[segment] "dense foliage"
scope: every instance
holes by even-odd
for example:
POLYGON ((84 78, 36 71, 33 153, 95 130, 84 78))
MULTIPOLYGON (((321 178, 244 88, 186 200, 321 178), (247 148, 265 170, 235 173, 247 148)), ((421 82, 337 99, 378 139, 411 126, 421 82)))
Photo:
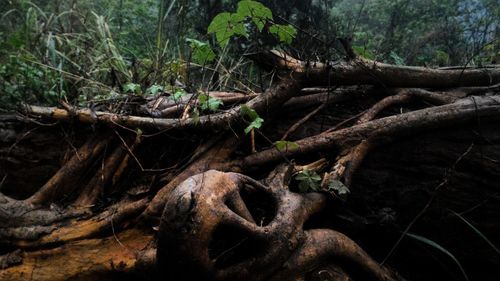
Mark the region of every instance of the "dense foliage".
POLYGON ((174 94, 181 88, 190 90, 223 89, 250 91, 265 87, 266 78, 243 58, 244 54, 263 48, 280 47, 304 59, 341 59, 344 55, 336 37, 351 39, 354 52, 364 57, 396 64, 436 66, 457 65, 485 65, 498 62, 500 54, 500 6, 496 0, 424 0, 420 1, 398 0, 310 0, 280 1, 276 0, 256 1, 188 0, 168 1, 154 0, 136 1, 126 0, 112 1, 96 0, 86 1, 10 0, 0 2, 0 104, 9 107, 22 102, 53 104, 62 99, 82 105, 113 99, 123 99, 165 91, 174 94))

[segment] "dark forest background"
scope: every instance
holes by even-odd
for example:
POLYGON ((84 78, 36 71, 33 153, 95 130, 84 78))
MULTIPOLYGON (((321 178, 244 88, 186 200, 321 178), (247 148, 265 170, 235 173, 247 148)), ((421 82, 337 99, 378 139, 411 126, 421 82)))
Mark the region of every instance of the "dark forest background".
POLYGON ((298 32, 291 44, 278 44, 271 35, 256 32, 248 38, 233 38, 227 49, 218 47, 212 35, 207 35, 207 27, 213 18, 222 11, 234 11, 238 1, 208 0, 191 1, 183 0, 164 1, 160 0, 146 0, 142 1, 122 0, 54 1, 50 0, 9 0, 0 2, 0 102, 3 107, 11 107, 21 102, 38 103, 52 105, 62 98, 86 106, 96 101, 119 98, 129 94, 138 95, 152 93, 180 84, 192 90, 204 89, 255 90, 265 87, 266 77, 243 56, 262 48, 279 47, 304 60, 334 60, 345 56, 336 37, 352 40, 351 45, 356 53, 367 58, 400 65, 418 65, 431 67, 453 65, 480 66, 498 63, 500 48, 500 6, 497 0, 396 0, 330 0, 260 1, 272 10, 275 22, 292 25, 298 32), (192 59, 193 39, 210 45, 218 58, 201 66, 192 59))

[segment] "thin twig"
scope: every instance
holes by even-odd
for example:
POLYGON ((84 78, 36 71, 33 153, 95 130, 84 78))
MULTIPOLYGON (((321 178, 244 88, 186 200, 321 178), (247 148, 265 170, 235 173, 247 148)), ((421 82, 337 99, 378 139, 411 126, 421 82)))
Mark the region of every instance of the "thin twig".
POLYGON ((294 132, 302 125, 306 122, 321 110, 324 108, 327 103, 326 101, 325 103, 323 103, 314 110, 302 118, 288 129, 285 133, 281 138, 281 140, 285 140, 288 136, 294 132))

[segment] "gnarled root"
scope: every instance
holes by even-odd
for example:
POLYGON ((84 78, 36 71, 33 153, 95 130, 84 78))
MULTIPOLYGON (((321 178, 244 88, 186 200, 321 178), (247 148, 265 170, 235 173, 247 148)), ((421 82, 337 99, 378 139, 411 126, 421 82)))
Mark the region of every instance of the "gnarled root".
POLYGON ((338 280, 332 278, 335 274, 339 275, 338 265, 343 266, 340 276, 344 278, 352 278, 355 280, 405 280, 386 268, 381 266, 376 262, 353 241, 346 236, 338 232, 327 229, 314 229, 305 231, 306 238, 304 242, 287 261, 283 266, 279 273, 272 278, 271 281, 296 280, 302 278, 302 280, 307 280, 315 275, 323 278, 322 280, 338 280), (335 265, 332 271, 331 264, 335 265))
POLYGON ((190 177, 173 190, 166 204, 159 231, 158 264, 161 271, 173 280, 301 280, 318 267, 323 265, 322 261, 334 261, 347 268, 364 268, 350 272, 361 280, 403 280, 377 264, 358 246, 345 236, 332 230, 318 229, 304 231, 303 226, 310 217, 324 208, 327 202, 327 196, 318 193, 296 194, 287 189, 288 171, 279 165, 279 170, 265 181, 271 185, 267 186, 244 175, 235 173, 225 173, 213 170, 190 177))

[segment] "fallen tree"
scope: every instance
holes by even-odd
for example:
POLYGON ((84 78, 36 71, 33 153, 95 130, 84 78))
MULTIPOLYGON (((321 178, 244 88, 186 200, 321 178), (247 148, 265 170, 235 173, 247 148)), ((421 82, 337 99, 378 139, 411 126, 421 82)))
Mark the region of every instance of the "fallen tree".
POLYGON ((359 58, 334 63, 304 62, 278 51, 253 55, 255 61, 278 72, 272 86, 263 93, 206 93, 224 101, 225 108, 198 117, 190 113, 197 106, 196 93, 179 101, 163 96, 144 102, 140 108, 125 105, 119 112, 76 107, 63 102, 58 109, 25 104, 18 114, 2 116, 2 175, 0 202, 1 280, 82 280, 167 277, 172 280, 419 280, 459 278, 464 267, 473 277, 491 281, 484 270, 495 271, 499 261, 494 244, 499 242, 498 211, 496 181, 500 175, 498 121, 500 117, 500 68, 438 70, 425 68, 388 65, 359 58), (472 214, 476 226, 467 231, 481 233, 473 238, 481 247, 461 247, 462 236, 447 238, 445 248, 426 236, 440 238, 459 221, 472 214), (415 261, 425 259, 425 255, 409 242, 410 238, 438 249, 452 249, 460 257, 444 261, 446 270, 439 271, 440 266, 424 261, 429 271, 425 274, 415 261), (482 266, 473 267, 474 255, 484 258, 482 266), (258 118, 265 120, 262 128, 254 123, 258 118), (427 236, 413 234, 415 228, 427 236))

